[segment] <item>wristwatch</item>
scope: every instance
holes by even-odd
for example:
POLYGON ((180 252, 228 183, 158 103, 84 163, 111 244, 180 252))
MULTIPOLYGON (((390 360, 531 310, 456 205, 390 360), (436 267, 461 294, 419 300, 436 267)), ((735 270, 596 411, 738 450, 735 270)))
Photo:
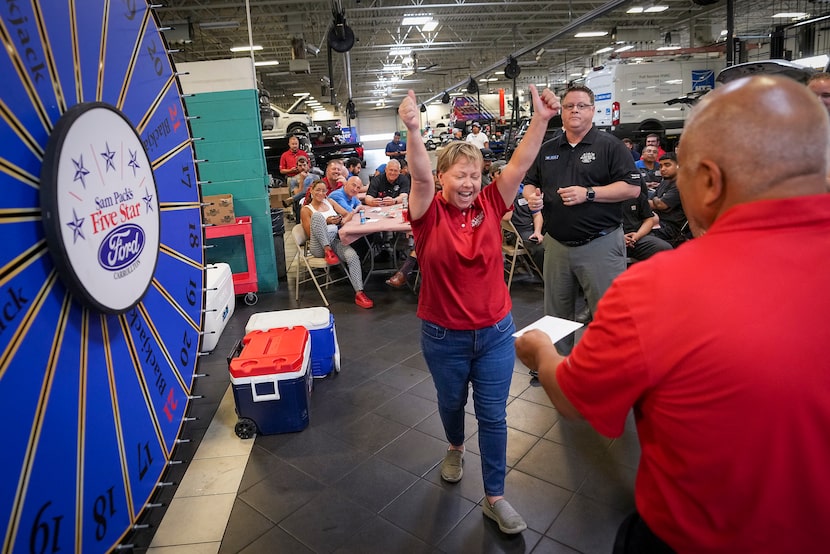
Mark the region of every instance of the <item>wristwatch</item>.
POLYGON ((587 192, 587 196, 586 197, 588 202, 593 202, 595 199, 595 192, 593 188, 591 187, 586 187, 587 192))

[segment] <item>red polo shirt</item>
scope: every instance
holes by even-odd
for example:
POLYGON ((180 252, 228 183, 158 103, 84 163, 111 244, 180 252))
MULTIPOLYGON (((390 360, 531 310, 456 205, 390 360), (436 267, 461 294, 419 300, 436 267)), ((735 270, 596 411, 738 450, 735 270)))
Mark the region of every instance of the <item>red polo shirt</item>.
POLYGON ((309 159, 307 154, 304 150, 299 150, 295 153, 290 150, 288 150, 281 155, 280 160, 280 170, 294 169, 294 171, 282 175, 289 177, 296 176, 299 172, 296 170, 298 158, 303 157, 309 159))

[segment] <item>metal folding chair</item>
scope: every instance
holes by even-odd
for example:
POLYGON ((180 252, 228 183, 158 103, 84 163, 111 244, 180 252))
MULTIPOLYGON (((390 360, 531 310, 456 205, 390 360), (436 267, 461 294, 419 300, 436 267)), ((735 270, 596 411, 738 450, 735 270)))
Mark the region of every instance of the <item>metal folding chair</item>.
POLYGON ((525 266, 530 271, 534 271, 538 274, 540 278, 543 278, 542 272, 535 262, 530 252, 525 246, 523 240, 513 224, 510 220, 501 220, 502 236, 502 249, 509 267, 505 267, 505 272, 507 275, 508 290, 511 286, 517 260, 520 259, 525 266))
POLYGON ((330 305, 322 289, 318 276, 315 272, 322 272, 320 276, 325 278, 322 285, 326 287, 337 282, 348 279, 348 272, 342 266, 342 260, 340 265, 344 272, 344 276, 333 279, 331 273, 332 266, 328 265, 325 259, 312 256, 308 250, 308 238, 301 224, 295 224, 292 230, 292 235, 296 245, 296 252, 291 264, 297 259, 295 294, 295 300, 299 299, 300 284, 312 281, 326 306, 330 305), (304 273, 309 274, 304 277, 304 273))

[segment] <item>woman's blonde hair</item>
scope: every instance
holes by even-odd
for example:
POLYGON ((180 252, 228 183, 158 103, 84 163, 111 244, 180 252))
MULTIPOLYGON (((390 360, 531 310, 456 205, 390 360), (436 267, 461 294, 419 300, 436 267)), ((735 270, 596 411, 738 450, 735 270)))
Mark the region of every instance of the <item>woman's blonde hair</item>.
POLYGON ((460 141, 455 141, 447 145, 438 156, 437 161, 436 168, 439 173, 444 173, 461 159, 471 161, 481 166, 483 162, 483 157, 479 148, 471 143, 460 141))

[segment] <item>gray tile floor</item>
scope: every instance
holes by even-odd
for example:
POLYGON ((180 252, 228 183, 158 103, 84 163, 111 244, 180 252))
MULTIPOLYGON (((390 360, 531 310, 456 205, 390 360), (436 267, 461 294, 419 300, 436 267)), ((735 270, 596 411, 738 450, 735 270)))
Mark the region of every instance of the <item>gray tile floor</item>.
MULTIPOLYGON (((215 504, 226 502, 228 483, 238 483, 226 521, 220 505, 201 522, 195 513, 172 524, 173 535, 198 538, 163 543, 158 539, 165 522, 150 522, 160 528, 151 552, 337 553, 483 552, 610 553, 618 523, 633 509, 633 488, 639 451, 632 419, 622 437, 613 440, 596 434, 587 424, 563 421, 537 383, 517 361, 508 404, 508 470, 505 495, 528 522, 528 529, 519 536, 505 536, 480 512, 483 493, 477 443, 477 425, 469 401, 464 479, 453 486, 440 480, 439 466, 446 444, 438 414, 433 382, 420 352, 420 322, 415 316, 417 297, 409 290, 394 290, 384 285, 385 274, 372 275, 365 289, 376 305, 367 311, 353 304, 353 291, 347 282, 337 283, 328 292, 342 356, 341 372, 316 381, 310 408, 310 425, 303 432, 255 437, 247 459, 232 447, 228 454, 236 460, 247 460, 242 472, 228 460, 218 461, 222 476, 201 475, 202 483, 188 475, 169 475, 187 490, 216 495, 215 504), (209 526, 211 532, 201 534, 194 528, 209 526)), ((218 404, 228 389, 226 354, 243 334, 248 317, 256 312, 322 305, 311 282, 301 286, 300 301, 294 301, 294 285, 281 278, 278 293, 262 295, 253 308, 240 302, 214 353, 202 359, 199 367, 208 375, 196 387, 206 399, 194 401, 190 413, 202 415, 184 429, 206 448, 216 431, 208 430, 208 422, 229 417, 218 404)), ((517 274, 511 292, 514 318, 519 329, 542 316, 542 284, 524 272, 517 274)), ((202 457, 184 444, 180 454, 198 461, 202 457)), ((232 411, 223 433, 232 433, 232 411)), ((293 252, 286 240, 286 259, 290 263, 293 252)))

